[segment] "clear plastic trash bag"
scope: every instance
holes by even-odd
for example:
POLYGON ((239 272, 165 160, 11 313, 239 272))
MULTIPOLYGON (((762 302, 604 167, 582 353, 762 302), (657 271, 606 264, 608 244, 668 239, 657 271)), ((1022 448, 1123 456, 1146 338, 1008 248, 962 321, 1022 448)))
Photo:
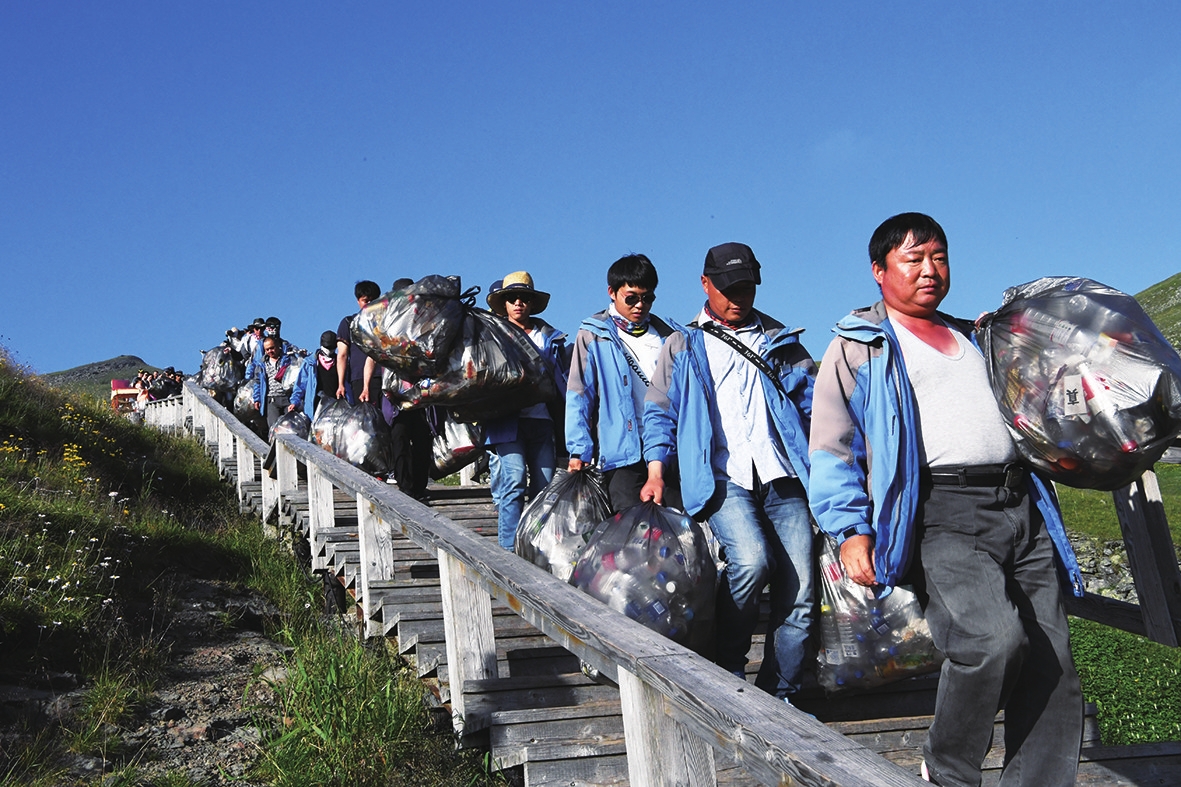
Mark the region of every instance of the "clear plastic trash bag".
POLYGON ((404 409, 433 405, 450 407, 458 421, 484 421, 510 414, 536 403, 556 400, 557 388, 540 354, 527 335, 506 320, 483 309, 467 306, 461 333, 439 374, 414 380, 393 376, 383 378, 383 386, 404 409))
POLYGON ((437 480, 457 472, 468 465, 478 461, 484 453, 484 428, 478 424, 458 422, 444 411, 432 407, 431 426, 433 434, 432 445, 433 468, 430 474, 432 478, 437 480))
POLYGON ((257 411, 254 408, 253 393, 254 381, 247 381, 238 387, 233 403, 233 410, 236 417, 241 421, 246 422, 252 419, 257 411))
POLYGON ((392 443, 388 426, 376 408, 364 403, 351 405, 344 399, 327 400, 319 409, 311 423, 310 440, 362 470, 371 474, 384 475, 390 472, 392 465, 392 443))
POLYGON ((985 318, 981 337, 992 389, 1021 454, 1038 470, 1069 486, 1111 490, 1128 484, 1150 468, 1181 430, 1181 359, 1133 297, 1087 278, 1043 278, 1005 291, 1001 308, 985 318))
POLYGON ((282 376, 279 381, 280 388, 286 393, 290 394, 294 389, 297 383, 302 366, 306 359, 306 352, 297 348, 292 348, 292 352, 293 360, 284 368, 282 376))
POLYGON ((935 647, 917 598, 910 588, 897 587, 883 599, 876 599, 872 589, 855 583, 845 574, 836 540, 820 532, 816 542, 820 576, 818 625, 821 643, 817 655, 817 680, 827 692, 869 688, 938 670, 944 658, 935 647))
POLYGON ((436 374, 443 367, 453 344, 463 327, 464 308, 460 298, 473 295, 477 290, 461 294, 459 277, 430 275, 404 288, 387 293, 361 310, 352 323, 352 340, 368 355, 386 367, 410 379, 436 374))
POLYGON ((587 467, 574 472, 558 471, 549 485, 528 504, 521 514, 515 537, 514 552, 521 557, 550 572, 564 582, 570 581, 575 564, 588 541, 591 531, 611 514, 610 503, 601 474, 596 468, 587 467))
POLYGON ((268 441, 273 442, 276 436, 282 434, 292 434, 304 439, 308 439, 312 420, 300 409, 282 414, 269 429, 268 441))
POLYGON ((212 391, 236 391, 244 380, 244 366, 240 356, 225 343, 204 353, 198 377, 198 383, 202 388, 212 391))
POLYGON ((623 510, 595 528, 576 565, 570 580, 571 584, 642 624, 708 657, 712 656, 712 644, 717 578, 716 568, 701 527, 690 516, 646 501, 623 510))

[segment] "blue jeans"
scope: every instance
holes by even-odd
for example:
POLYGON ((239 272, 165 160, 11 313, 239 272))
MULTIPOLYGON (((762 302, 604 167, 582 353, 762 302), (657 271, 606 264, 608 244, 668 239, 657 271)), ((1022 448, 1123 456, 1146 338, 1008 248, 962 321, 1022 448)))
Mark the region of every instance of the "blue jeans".
POLYGON ((935 645, 946 655, 938 688, 935 713, 923 754, 933 779, 944 785, 980 785, 981 765, 991 742, 995 712, 1004 707, 1005 763, 999 785, 1065 787, 1075 783, 1083 723, 1083 701, 1073 661, 1052 543, 1038 512, 1025 494, 992 487, 962 488, 924 485, 919 533, 920 596, 935 645))
POLYGON ((491 492, 498 511, 498 544, 506 550, 513 550, 516 531, 527 493, 531 499, 552 481, 555 467, 555 448, 553 422, 544 419, 518 418, 516 440, 492 446, 498 458, 496 468, 491 477, 491 492))
POLYGON ((759 614, 759 598, 765 586, 770 585, 770 616, 762 664, 755 685, 782 698, 799 692, 812 611, 812 531, 805 491, 798 478, 782 478, 766 483, 756 481, 756 489, 750 492, 729 481, 719 481, 708 508, 709 524, 724 549, 726 567, 719 581, 716 616, 716 663, 734 673, 744 670, 759 614))

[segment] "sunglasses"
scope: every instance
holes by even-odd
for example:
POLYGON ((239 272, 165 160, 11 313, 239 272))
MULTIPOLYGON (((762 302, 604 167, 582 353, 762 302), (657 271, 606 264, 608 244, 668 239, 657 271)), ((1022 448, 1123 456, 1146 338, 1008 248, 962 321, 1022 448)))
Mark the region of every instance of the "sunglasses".
POLYGON ((655 292, 647 292, 642 294, 628 294, 624 299, 625 304, 629 306, 634 306, 641 302, 651 305, 656 298, 655 292))
POLYGON ((519 302, 527 305, 532 303, 534 299, 533 294, 521 293, 516 294, 509 294, 505 296, 505 303, 515 303, 519 302))

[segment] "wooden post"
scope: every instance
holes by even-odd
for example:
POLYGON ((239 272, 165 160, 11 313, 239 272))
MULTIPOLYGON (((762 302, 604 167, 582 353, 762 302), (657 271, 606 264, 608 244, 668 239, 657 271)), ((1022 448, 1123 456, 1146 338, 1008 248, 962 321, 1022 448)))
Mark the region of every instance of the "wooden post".
POLYGON ((335 526, 333 490, 332 483, 317 464, 308 462, 309 544, 313 572, 326 569, 326 559, 320 552, 322 535, 326 530, 335 526))
POLYGON ((236 482, 238 498, 241 510, 246 498, 244 487, 245 483, 253 483, 256 479, 255 457, 248 447, 247 442, 240 438, 236 438, 236 482))
POLYGON ((384 635, 383 620, 379 619, 381 610, 374 602, 369 591, 371 583, 394 579, 392 528, 379 517, 372 503, 359 492, 357 496, 358 534, 360 553, 360 564, 355 590, 362 613, 362 634, 367 637, 384 635))
POLYGON ((1181 639, 1178 622, 1181 618, 1181 575, 1163 507, 1159 486, 1154 472, 1148 471, 1137 481, 1113 493, 1118 516, 1148 638, 1175 648, 1181 639))
POLYGON ((465 681, 486 679, 498 677, 495 640, 491 611, 491 595, 466 576, 467 569, 462 562, 439 548, 438 556, 447 657, 454 729, 459 736, 465 733, 465 705, 463 688, 465 681))
POLYGON ((220 472, 223 477, 227 475, 230 461, 234 456, 234 446, 235 438, 233 433, 227 424, 219 418, 216 419, 218 426, 218 465, 220 472))
POLYGON ((277 523, 281 533, 285 523, 284 507, 288 497, 298 489, 298 463, 296 455, 280 440, 275 441, 276 451, 276 466, 278 479, 277 488, 277 523))
POLYGON ((712 747, 666 714, 664 697, 656 690, 621 666, 618 670, 620 696, 626 744, 629 782, 633 787, 658 787, 662 785, 687 785, 709 787, 716 785, 716 771, 712 747))

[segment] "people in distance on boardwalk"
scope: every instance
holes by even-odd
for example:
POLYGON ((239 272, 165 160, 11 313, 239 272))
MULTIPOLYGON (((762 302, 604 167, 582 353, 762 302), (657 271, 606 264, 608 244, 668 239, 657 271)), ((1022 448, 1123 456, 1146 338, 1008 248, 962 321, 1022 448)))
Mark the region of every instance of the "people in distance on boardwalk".
MULTIPOLYGON (((648 478, 642 447, 642 427, 644 400, 664 341, 674 330, 651 312, 658 283, 657 269, 644 254, 630 254, 615 261, 607 271, 608 308, 583 320, 574 341, 566 398, 565 439, 569 453, 568 468, 573 473, 594 461, 603 474, 613 510, 618 511, 640 502, 639 492, 648 478)), ((666 467, 665 504, 679 507, 679 487, 669 483, 671 474, 666 467)))
POLYGON ((1022 465, 986 378, 985 362, 972 340, 973 325, 936 311, 951 287, 947 237, 934 218, 914 212, 889 218, 874 231, 869 247, 872 273, 881 290, 882 300, 843 318, 819 368, 811 440, 811 506, 819 526, 841 543, 841 561, 850 579, 883 595, 899 584, 915 584, 936 646, 945 654, 934 717, 924 749, 925 775, 941 785, 980 785, 982 763, 991 742, 996 711, 1005 709, 1005 765, 1000 784, 1045 787, 1074 785, 1083 724, 1083 702, 1070 648, 1056 561, 1081 595, 1082 583, 1052 487, 1022 465))
POLYGON ((758 617, 760 592, 770 585, 771 617, 756 685, 784 699, 800 691, 812 606, 812 532, 805 492, 809 469, 807 447, 815 364, 799 340, 800 329, 790 329, 753 307, 762 269, 749 246, 729 242, 708 250, 701 280, 707 301, 695 320, 666 340, 646 398, 643 431, 648 478, 641 492, 642 499, 662 502, 665 485, 662 472, 671 454, 679 456, 681 491, 686 513, 707 519, 723 549, 726 567, 718 582, 716 661, 742 678, 758 617))
MULTIPOLYGON (((486 425, 486 442, 499 459, 492 477, 492 495, 498 511, 498 542, 504 548, 512 551, 518 522, 527 496, 531 498, 552 481, 556 462, 555 425, 561 419, 560 404, 555 401, 558 411, 556 420, 547 403, 532 405, 511 416, 490 420, 486 425)), ((539 351, 564 401, 568 360, 564 334, 536 316, 546 309, 550 295, 536 289, 531 275, 523 270, 508 275, 490 290, 486 300, 491 310, 525 332, 539 351)))

